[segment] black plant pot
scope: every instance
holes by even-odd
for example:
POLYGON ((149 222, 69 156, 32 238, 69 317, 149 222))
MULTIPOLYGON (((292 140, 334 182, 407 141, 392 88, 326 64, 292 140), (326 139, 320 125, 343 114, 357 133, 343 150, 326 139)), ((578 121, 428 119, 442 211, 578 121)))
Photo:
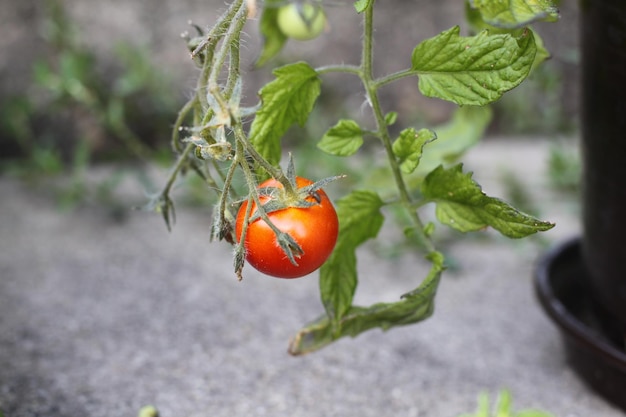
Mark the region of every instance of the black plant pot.
POLYGON ((582 239, 558 247, 540 262, 536 275, 536 287, 541 303, 563 332, 567 351, 573 366, 593 386, 626 411, 626 354, 624 350, 624 338, 626 327, 626 0, 581 0, 582 84, 583 226, 582 239))
POLYGON ((582 0, 582 38, 583 62, 582 97, 583 115, 582 150, 584 166, 583 188, 584 198, 584 234, 582 242, 582 254, 591 276, 591 287, 599 302, 626 325, 626 124, 626 0, 582 0))

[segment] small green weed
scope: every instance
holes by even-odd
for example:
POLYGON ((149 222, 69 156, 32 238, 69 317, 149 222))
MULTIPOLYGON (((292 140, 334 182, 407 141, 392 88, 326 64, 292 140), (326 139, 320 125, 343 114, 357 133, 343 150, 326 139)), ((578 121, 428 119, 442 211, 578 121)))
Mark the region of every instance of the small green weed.
POLYGON ((498 401, 493 410, 490 410, 489 398, 487 393, 481 393, 478 400, 478 407, 475 413, 469 414, 463 414, 457 417, 555 417, 551 414, 542 410, 529 409, 515 412, 512 408, 512 398, 510 392, 506 390, 501 390, 498 401))

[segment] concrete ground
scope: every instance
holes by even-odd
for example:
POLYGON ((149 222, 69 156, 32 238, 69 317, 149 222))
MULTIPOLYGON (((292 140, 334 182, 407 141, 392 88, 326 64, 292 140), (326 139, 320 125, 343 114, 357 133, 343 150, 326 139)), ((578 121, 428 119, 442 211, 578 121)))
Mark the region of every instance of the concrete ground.
MULTIPOLYGON (((487 142, 471 152, 468 164, 489 194, 497 194, 503 172, 516 172, 533 191, 544 218, 557 221, 557 228, 538 239, 510 243, 501 239, 463 239, 445 248, 459 268, 447 273, 439 291, 435 316, 423 323, 386 332, 374 330, 353 339, 344 339, 314 354, 296 358, 286 355, 288 339, 305 323, 321 313, 316 276, 291 281, 270 279, 246 267, 244 280, 238 283, 232 272, 229 247, 208 241, 210 213, 179 207, 174 231, 169 234, 159 216, 135 211, 123 219, 110 217, 104 209, 90 206, 63 213, 50 198, 9 178, 0 179, 0 406, 6 417, 56 416, 73 417, 135 416, 142 405, 154 404, 164 417, 231 417, 235 416, 346 417, 452 417, 475 410, 477 394, 486 390, 493 398, 502 387, 511 391, 516 409, 538 407, 561 417, 615 417, 624 415, 588 389, 566 364, 558 331, 539 307, 532 290, 533 265, 547 243, 553 243, 578 233, 575 203, 548 190, 545 166, 548 146, 542 141, 487 142)), ((370 246, 361 252, 358 303, 391 300, 417 284, 425 267, 417 256, 381 259, 370 246)))

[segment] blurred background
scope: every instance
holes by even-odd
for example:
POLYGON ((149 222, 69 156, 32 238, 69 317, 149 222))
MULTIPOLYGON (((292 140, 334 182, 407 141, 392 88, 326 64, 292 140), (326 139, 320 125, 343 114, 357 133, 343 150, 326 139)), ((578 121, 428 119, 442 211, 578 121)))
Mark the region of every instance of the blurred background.
MULTIPOLYGON (((147 161, 167 165, 173 158, 169 145, 170 129, 178 110, 193 89, 196 71, 180 34, 193 30, 189 22, 208 28, 226 6, 222 0, 95 1, 91 0, 0 0, 0 173, 33 179, 80 171, 101 162, 128 162, 147 161)), ((562 19, 556 24, 535 25, 552 57, 529 80, 494 104, 494 117, 488 131, 487 137, 534 137, 538 140, 575 137, 578 129, 578 21, 576 0, 565 0, 560 3, 562 19)), ((469 29, 464 25, 464 0, 386 0, 379 3, 376 24, 376 73, 380 75, 406 68, 410 62, 411 51, 419 42, 459 23, 466 35, 469 29)), ((248 22, 243 53, 244 65, 249 71, 245 78, 245 102, 255 104, 257 89, 271 78, 271 69, 294 59, 305 59, 315 66, 334 63, 358 63, 361 37, 360 17, 354 13, 353 2, 346 0, 326 0, 329 31, 316 40, 308 42, 289 41, 283 53, 262 68, 252 68, 261 41, 257 26, 259 19, 248 22)), ((330 75, 323 79, 323 94, 307 128, 293 132, 286 142, 298 147, 303 135, 313 143, 340 117, 366 117, 360 85, 354 77, 330 75)), ((443 101, 420 96, 415 78, 389 85, 382 93, 385 109, 399 112, 399 125, 434 126, 448 119, 454 106, 443 101)), ((66 195, 69 201, 80 199, 84 191, 78 186, 66 195)), ((564 152, 554 152, 557 163, 571 165, 564 152)), ((576 145, 566 140, 569 150, 576 145)))

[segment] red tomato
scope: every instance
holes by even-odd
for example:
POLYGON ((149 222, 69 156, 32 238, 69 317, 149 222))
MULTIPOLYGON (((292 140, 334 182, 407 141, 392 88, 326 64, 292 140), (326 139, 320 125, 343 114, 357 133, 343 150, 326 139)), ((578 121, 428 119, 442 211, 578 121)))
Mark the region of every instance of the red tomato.
MULTIPOLYGON (((305 199, 315 204, 307 208, 289 207, 268 213, 268 217, 277 228, 283 232, 288 233, 301 247, 303 254, 294 258, 298 265, 292 264, 283 250, 276 241, 276 235, 263 219, 257 219, 248 226, 244 243, 247 262, 262 273, 279 278, 297 278, 308 274, 319 268, 330 255, 335 245, 338 233, 338 220, 336 212, 330 200, 324 191, 320 189, 316 192, 318 199, 310 196, 305 199)), ((244 202, 239 209, 236 221, 236 236, 239 243, 241 236, 248 202, 244 202)), ((273 178, 261 183, 258 188, 271 187, 283 188, 282 184, 273 178)), ((300 188, 310 185, 313 181, 300 177, 296 177, 296 186, 300 188)), ((260 200, 263 204, 272 197, 260 196, 260 200)), ((253 201, 250 216, 254 216, 256 205, 253 201)))

